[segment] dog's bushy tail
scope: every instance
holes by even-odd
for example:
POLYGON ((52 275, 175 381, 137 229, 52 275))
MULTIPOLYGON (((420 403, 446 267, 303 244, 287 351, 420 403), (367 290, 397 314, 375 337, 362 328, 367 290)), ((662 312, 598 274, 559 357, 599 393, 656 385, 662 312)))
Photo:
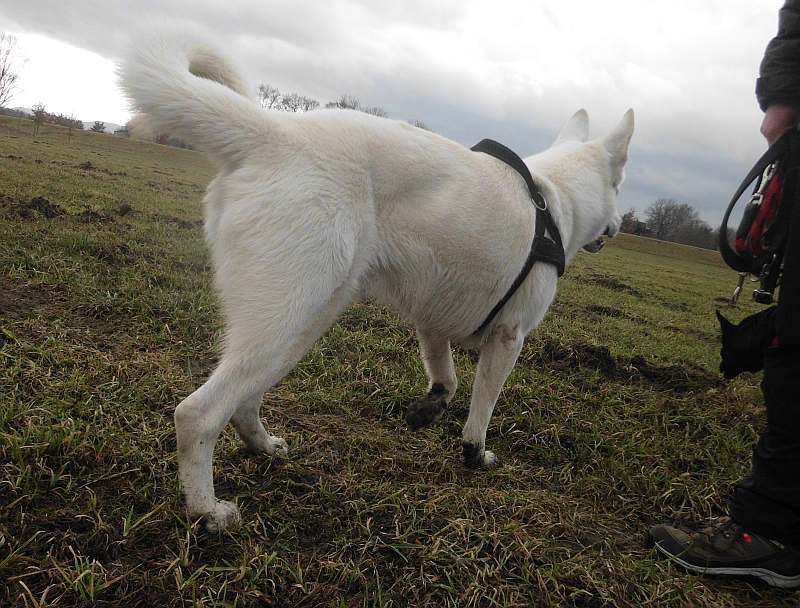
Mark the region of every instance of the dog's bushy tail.
POLYGON ((238 73, 226 59, 206 44, 192 41, 179 41, 162 34, 141 39, 133 46, 118 70, 122 87, 135 109, 147 115, 149 122, 157 132, 176 137, 205 152, 216 162, 223 164, 235 162, 255 146, 269 140, 275 124, 247 93, 247 89, 238 73))

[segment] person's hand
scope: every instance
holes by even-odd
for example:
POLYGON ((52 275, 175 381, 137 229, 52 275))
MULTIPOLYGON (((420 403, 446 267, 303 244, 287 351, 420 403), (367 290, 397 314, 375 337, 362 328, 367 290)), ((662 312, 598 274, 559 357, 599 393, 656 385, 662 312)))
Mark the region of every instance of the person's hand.
POLYGON ((761 132, 770 146, 788 130, 796 125, 800 117, 795 107, 783 104, 773 104, 768 107, 765 113, 761 126, 761 132))

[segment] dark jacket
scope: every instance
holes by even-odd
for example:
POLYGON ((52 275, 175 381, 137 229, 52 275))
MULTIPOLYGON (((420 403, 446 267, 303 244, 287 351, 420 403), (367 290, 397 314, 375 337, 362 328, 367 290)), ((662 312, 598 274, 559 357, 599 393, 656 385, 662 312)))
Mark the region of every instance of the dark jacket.
MULTIPOLYGON (((800 0, 787 0, 779 12, 779 24, 777 36, 769 42, 760 69, 760 74, 756 86, 757 99, 762 110, 775 103, 792 105, 800 109, 800 0)), ((779 303, 776 319, 776 330, 781 343, 789 345, 800 345, 800 188, 794 188, 792 213, 790 217, 789 239, 785 256, 779 296, 779 303)))
POLYGON ((756 96, 762 110, 775 103, 783 103, 800 107, 800 0, 787 0, 779 12, 779 23, 777 36, 769 42, 760 67, 760 75, 756 84, 756 96))

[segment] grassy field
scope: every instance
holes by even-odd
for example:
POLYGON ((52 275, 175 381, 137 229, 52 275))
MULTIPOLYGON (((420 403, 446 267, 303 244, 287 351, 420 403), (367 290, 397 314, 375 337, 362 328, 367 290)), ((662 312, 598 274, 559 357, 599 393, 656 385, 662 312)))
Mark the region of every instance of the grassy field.
MULTIPOLYGON (((404 426, 403 409, 427 388, 412 329, 385 309, 369 304, 354 305, 264 402, 263 414, 291 446, 286 460, 244 454, 230 428, 218 445, 215 464, 218 495, 241 506, 244 525, 224 535, 211 535, 186 518, 179 498, 172 413, 176 404, 202 382, 214 365, 216 338, 220 328, 203 238, 200 200, 212 169, 198 153, 92 134, 47 127, 33 139, 28 121, 0 120, 0 606, 707 606, 796 606, 800 596, 752 584, 691 577, 654 558, 643 542, 648 525, 664 520, 694 522, 721 512, 732 483, 744 473, 763 417, 756 375, 725 384, 717 372, 718 342, 714 307, 723 307, 736 279, 715 253, 622 235, 597 256, 579 255, 561 282, 556 303, 525 349, 499 400, 487 441, 505 464, 497 470, 472 472, 461 464, 460 428, 465 418, 475 359, 469 351, 455 353, 461 390, 440 424, 412 435, 404 426)), ((736 320, 757 309, 747 301, 726 313, 736 320)))

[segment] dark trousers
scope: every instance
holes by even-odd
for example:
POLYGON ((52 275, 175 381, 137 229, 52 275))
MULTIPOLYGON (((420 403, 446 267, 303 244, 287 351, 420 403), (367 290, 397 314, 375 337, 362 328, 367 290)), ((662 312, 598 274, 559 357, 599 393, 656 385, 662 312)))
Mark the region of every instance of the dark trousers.
POLYGON ((762 388, 767 411, 767 426, 754 449, 751 474, 737 484, 731 504, 731 515, 735 521, 751 531, 791 546, 800 547, 800 346, 767 349, 764 361, 762 388))

